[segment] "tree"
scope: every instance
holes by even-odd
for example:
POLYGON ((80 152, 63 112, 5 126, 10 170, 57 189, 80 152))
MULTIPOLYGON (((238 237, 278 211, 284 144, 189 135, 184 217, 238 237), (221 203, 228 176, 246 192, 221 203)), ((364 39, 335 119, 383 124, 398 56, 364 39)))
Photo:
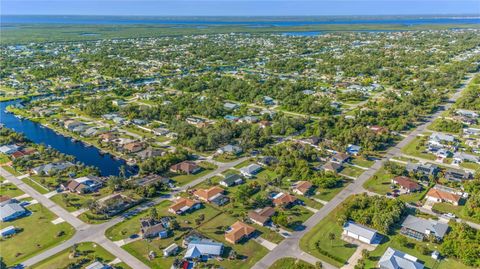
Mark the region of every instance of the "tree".
POLYGON ((0 256, 0 269, 7 269, 7 265, 5 263, 2 256, 1 258, 0 256))
POLYGON ((362 252, 362 258, 365 259, 369 259, 370 255, 370 253, 367 249, 363 249, 362 252))
POLYGON ((336 238, 336 237, 335 233, 331 232, 328 234, 329 241, 330 240, 331 241, 331 245, 333 245, 333 240, 337 239, 336 238))
POLYGON ((158 220, 159 218, 158 212, 157 211, 155 207, 152 207, 150 210, 150 218, 154 220, 158 220))
POLYGON ((317 261, 315 265, 316 269, 322 269, 323 267, 323 263, 320 261, 318 261, 318 263, 317 261))

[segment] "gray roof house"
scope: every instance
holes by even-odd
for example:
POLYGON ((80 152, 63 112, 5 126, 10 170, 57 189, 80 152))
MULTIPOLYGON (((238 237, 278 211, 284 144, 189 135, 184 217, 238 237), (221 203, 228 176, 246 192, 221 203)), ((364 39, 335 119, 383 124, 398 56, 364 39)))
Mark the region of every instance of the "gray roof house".
POLYGON ((184 258, 187 259, 200 258, 204 260, 205 260, 211 257, 216 257, 221 255, 223 250, 223 244, 210 240, 202 239, 204 240, 194 241, 189 242, 184 258))
POLYGON ((57 163, 50 163, 45 165, 41 165, 32 169, 32 172, 38 175, 42 173, 47 174, 45 175, 50 175, 50 174, 53 170, 62 171, 72 166, 74 166, 75 165, 69 162, 59 162, 57 163))
POLYGON ((245 167, 241 168, 240 169, 241 174, 248 178, 251 178, 255 176, 262 168, 260 165, 256 164, 251 164, 245 167))
POLYGON ((379 243, 381 238, 377 231, 375 230, 360 224, 358 224, 352 221, 348 221, 344 224, 343 229, 343 235, 368 244, 372 244, 379 243))
POLYGON ((238 146, 232 145, 227 145, 218 149, 217 152, 219 154, 226 154, 224 153, 233 154, 238 154, 242 152, 242 148, 238 146))
POLYGON ((228 187, 241 184, 243 183, 243 178, 239 175, 235 174, 231 174, 231 175, 226 176, 224 180, 220 181, 220 185, 227 187, 228 187))
POLYGON ((419 218, 411 215, 409 215, 404 221, 400 232, 404 235, 418 240, 422 240, 431 234, 435 236, 438 239, 442 239, 447 232, 449 227, 447 224, 436 221, 435 220, 419 218))
POLYGON ((16 203, 9 203, 0 207, 0 221, 4 222, 7 221, 11 221, 16 219, 26 214, 27 212, 20 204, 16 203))
POLYGON ((432 175, 434 176, 438 173, 439 169, 437 165, 428 163, 424 164, 410 163, 408 163, 406 167, 406 170, 409 172, 420 173, 426 176, 432 175))
POLYGON ((382 256, 379 261, 378 265, 380 269, 423 269, 424 265, 418 262, 416 257, 407 254, 389 247, 382 256))
POLYGON ((96 261, 91 264, 85 267, 85 269, 107 269, 111 268, 110 266, 102 263, 98 261, 96 261))

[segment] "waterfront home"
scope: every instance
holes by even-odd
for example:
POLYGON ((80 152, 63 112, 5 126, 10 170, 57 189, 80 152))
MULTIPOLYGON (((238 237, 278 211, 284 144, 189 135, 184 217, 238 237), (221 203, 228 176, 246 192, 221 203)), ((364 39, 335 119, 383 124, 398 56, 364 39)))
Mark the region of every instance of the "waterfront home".
POLYGON ((172 180, 168 178, 164 177, 154 174, 148 174, 150 175, 142 176, 138 176, 130 178, 128 181, 132 182, 134 185, 143 187, 146 186, 154 185, 159 184, 163 184, 170 187, 173 187, 172 180))
POLYGON ((293 191, 293 192, 297 194, 304 195, 308 194, 311 190, 313 186, 314 185, 310 182, 306 181, 299 181, 295 183, 294 182, 293 191))
POLYGON ((133 153, 141 151, 145 147, 144 143, 138 142, 131 142, 124 145, 123 144, 123 149, 130 153, 133 153))
POLYGON ((227 176, 223 180, 219 182, 219 184, 226 187, 230 187, 235 185, 239 185, 243 183, 243 179, 240 175, 236 174, 231 174, 227 176))
POLYGON ((355 240, 358 240, 364 243, 368 244, 372 244, 379 243, 380 239, 380 236, 376 230, 370 228, 360 224, 358 224, 352 221, 347 221, 344 225, 342 235, 349 237, 355 240))
POLYGON ((240 241, 240 240, 249 238, 256 230, 256 229, 242 222, 238 221, 237 221, 228 228, 225 234, 225 240, 231 244, 235 244, 240 241))
POLYGON ((430 236, 434 236, 438 240, 443 239, 448 230, 449 226, 436 220, 419 218, 411 215, 408 215, 401 225, 402 227, 400 231, 403 235, 422 241, 430 236))
POLYGON ((68 181, 64 188, 66 190, 77 193, 81 194, 85 193, 94 192, 98 190, 102 185, 102 183, 98 177, 92 176, 85 176, 68 181))
POLYGON ((187 161, 183 161, 183 162, 173 165, 170 167, 170 171, 176 173, 194 174, 200 171, 202 168, 195 163, 196 162, 187 161))
POLYGON ((196 259, 205 261, 211 258, 215 258, 221 256, 223 251, 223 244, 207 239, 200 240, 193 240, 188 243, 186 252, 184 258, 187 259, 196 259))
POLYGON ((392 183, 397 185, 401 187, 399 188, 403 190, 407 193, 409 193, 421 190, 422 188, 420 184, 408 177, 402 176, 397 176, 392 179, 392 183))
POLYGON ((259 165, 255 164, 251 164, 247 166, 239 169, 241 174, 246 177, 248 178, 252 178, 262 170, 262 167, 259 165))
POLYGON ((100 134, 99 137, 102 141, 103 142, 111 142, 117 139, 118 138, 118 134, 116 133, 111 132, 107 132, 107 133, 100 134))
POLYGON ((424 265, 418 262, 416 257, 410 255, 392 248, 388 247, 387 249, 380 259, 378 263, 379 268, 382 269, 423 269, 424 265))
POLYGON ((175 200, 173 205, 170 206, 168 210, 171 213, 175 214, 180 215, 184 213, 193 211, 201 208, 201 202, 193 200, 188 198, 180 197, 175 200))
POLYGON ((249 212, 248 215, 249 219, 253 222, 259 225, 264 226, 271 220, 271 218, 275 213, 275 209, 271 207, 266 207, 264 208, 260 208, 249 212))
POLYGON ((64 127, 70 131, 72 131, 76 128, 80 126, 86 125, 84 123, 74 120, 69 119, 71 120, 66 120, 64 123, 64 127))
POLYGON ((69 162, 58 162, 56 163, 51 163, 43 165, 38 166, 34 168, 31 170, 34 174, 39 175, 50 175, 54 172, 64 171, 65 170, 75 165, 69 162))
POLYGON ((162 156, 166 154, 164 150, 158 148, 154 148, 150 147, 146 149, 138 152, 136 152, 136 156, 143 160, 154 157, 157 157, 162 156))
POLYGON ((17 151, 18 151, 19 148, 20 147, 14 144, 9 144, 11 145, 6 145, 0 146, 0 152, 4 154, 11 154, 17 151))
POLYGON ((1 222, 12 221, 21 217, 28 213, 27 212, 20 204, 19 204, 15 202, 11 202, 0 206, 0 218, 1 222))

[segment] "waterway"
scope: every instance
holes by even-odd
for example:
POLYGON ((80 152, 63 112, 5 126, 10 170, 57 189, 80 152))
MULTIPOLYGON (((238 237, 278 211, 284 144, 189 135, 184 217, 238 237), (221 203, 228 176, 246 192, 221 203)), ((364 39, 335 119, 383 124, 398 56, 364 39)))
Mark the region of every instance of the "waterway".
POLYGON ((12 101, 0 102, 0 122, 6 127, 12 129, 17 132, 22 133, 31 141, 38 144, 44 144, 53 148, 62 153, 74 156, 78 162, 79 161, 89 166, 93 166, 98 168, 102 176, 119 175, 121 165, 126 167, 126 175, 129 176, 137 173, 138 168, 134 166, 129 166, 124 160, 115 158, 111 155, 107 153, 103 154, 97 147, 90 146, 78 141, 74 141, 70 138, 57 133, 51 129, 47 128, 40 124, 27 119, 21 119, 10 113, 6 113, 5 108, 20 101, 12 101))

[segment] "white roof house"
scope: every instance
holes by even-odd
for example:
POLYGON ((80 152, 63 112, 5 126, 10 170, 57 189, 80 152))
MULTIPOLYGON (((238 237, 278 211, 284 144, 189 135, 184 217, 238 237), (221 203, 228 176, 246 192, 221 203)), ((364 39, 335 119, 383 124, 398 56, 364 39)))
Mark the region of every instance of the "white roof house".
POLYGON ((178 249, 178 245, 176 243, 172 243, 172 244, 163 250, 163 253, 165 257, 169 256, 176 252, 178 249))
POLYGON ((241 174, 248 178, 251 178, 255 176, 262 168, 260 165, 256 164, 251 164, 245 167, 241 168, 240 169, 241 174))
POLYGON ((91 264, 85 267, 85 269, 107 269, 112 268, 108 265, 106 265, 98 261, 96 261, 91 264))
POLYGON ((378 243, 379 236, 377 231, 368 227, 356 223, 352 221, 348 221, 344 224, 343 229, 343 235, 347 236, 365 243, 370 244, 378 243))
POLYGON ((394 249, 389 247, 380 259, 378 264, 380 269, 423 269, 424 265, 416 261, 419 260, 415 257, 394 249))
POLYGON ((208 240, 200 240, 198 241, 192 241, 188 244, 187 249, 187 250, 184 257, 187 259, 192 258, 197 258, 201 256, 212 257, 220 256, 223 250, 223 244, 221 243, 216 242, 208 240))
POLYGON ((5 154, 9 154, 13 153, 17 151, 19 147, 17 145, 13 144, 9 145, 4 145, 0 147, 0 152, 5 154))

